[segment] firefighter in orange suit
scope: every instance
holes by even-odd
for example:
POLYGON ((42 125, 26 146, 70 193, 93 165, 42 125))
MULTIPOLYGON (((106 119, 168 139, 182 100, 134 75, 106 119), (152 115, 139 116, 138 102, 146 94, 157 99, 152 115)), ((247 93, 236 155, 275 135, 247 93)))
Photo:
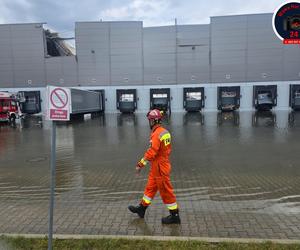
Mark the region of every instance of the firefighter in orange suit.
POLYGON ((151 130, 150 145, 149 149, 145 153, 143 158, 137 163, 136 170, 138 172, 150 162, 151 166, 147 184, 145 188, 143 198, 138 206, 129 206, 128 209, 132 212, 138 214, 140 218, 144 218, 145 212, 147 208, 151 203, 158 190, 164 203, 167 207, 169 209, 170 215, 162 218, 162 224, 179 224, 180 220, 178 207, 170 179, 171 164, 170 163, 169 156, 171 152, 171 136, 168 130, 167 130, 161 126, 162 115, 160 111, 155 109, 148 112, 147 116, 151 130))

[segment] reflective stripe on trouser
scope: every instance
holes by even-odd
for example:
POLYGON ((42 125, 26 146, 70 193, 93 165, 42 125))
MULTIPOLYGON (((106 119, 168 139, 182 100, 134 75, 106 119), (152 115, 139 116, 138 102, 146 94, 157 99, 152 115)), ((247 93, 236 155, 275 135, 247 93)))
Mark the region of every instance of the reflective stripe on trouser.
POLYGON ((158 177, 154 176, 150 171, 150 175, 149 175, 147 184, 145 188, 144 195, 142 201, 143 206, 147 206, 150 204, 154 197, 158 190, 164 203, 171 210, 177 209, 176 197, 175 196, 171 182, 169 176, 158 177))
POLYGON ((178 206, 176 202, 171 204, 166 204, 167 208, 170 210, 177 210, 178 208, 178 206))
POLYGON ((147 205, 147 206, 151 204, 152 198, 151 198, 144 194, 143 198, 142 199, 142 203, 143 205, 147 205))

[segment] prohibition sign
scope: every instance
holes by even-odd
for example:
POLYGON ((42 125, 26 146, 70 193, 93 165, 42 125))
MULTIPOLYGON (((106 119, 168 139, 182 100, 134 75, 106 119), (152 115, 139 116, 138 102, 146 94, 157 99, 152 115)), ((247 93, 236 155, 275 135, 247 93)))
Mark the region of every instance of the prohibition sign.
POLYGON ((68 95, 66 91, 64 89, 60 88, 56 88, 51 92, 50 97, 50 99, 51 103, 55 108, 62 109, 68 104, 68 95))

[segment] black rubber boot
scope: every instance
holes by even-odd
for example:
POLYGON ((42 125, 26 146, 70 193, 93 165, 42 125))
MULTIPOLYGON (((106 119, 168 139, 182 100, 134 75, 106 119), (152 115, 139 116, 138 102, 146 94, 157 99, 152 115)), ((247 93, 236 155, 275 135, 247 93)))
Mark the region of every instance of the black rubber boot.
POLYGON ((144 205, 140 204, 137 206, 132 206, 132 205, 127 208, 133 213, 137 213, 138 214, 140 218, 144 218, 145 212, 147 208, 147 206, 142 206, 144 205))
POLYGON ((170 211, 170 215, 162 218, 162 224, 180 224, 181 222, 178 209, 174 210, 168 210, 170 211))

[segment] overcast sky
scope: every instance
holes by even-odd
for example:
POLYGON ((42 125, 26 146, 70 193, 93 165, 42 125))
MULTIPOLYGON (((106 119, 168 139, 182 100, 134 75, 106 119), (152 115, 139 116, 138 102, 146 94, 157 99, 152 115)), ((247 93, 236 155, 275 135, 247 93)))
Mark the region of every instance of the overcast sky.
POLYGON ((177 18, 178 24, 196 24, 209 23, 209 17, 212 16, 242 14, 257 13, 273 13, 275 9, 285 1, 281 0, 189 0, 91 0, 0 0, 0 23, 46 22, 48 27, 58 32, 63 36, 73 36, 74 32, 74 23, 77 21, 97 21, 101 19, 104 21, 129 20, 140 20, 144 22, 144 26, 157 26, 174 24, 174 19, 177 18))

